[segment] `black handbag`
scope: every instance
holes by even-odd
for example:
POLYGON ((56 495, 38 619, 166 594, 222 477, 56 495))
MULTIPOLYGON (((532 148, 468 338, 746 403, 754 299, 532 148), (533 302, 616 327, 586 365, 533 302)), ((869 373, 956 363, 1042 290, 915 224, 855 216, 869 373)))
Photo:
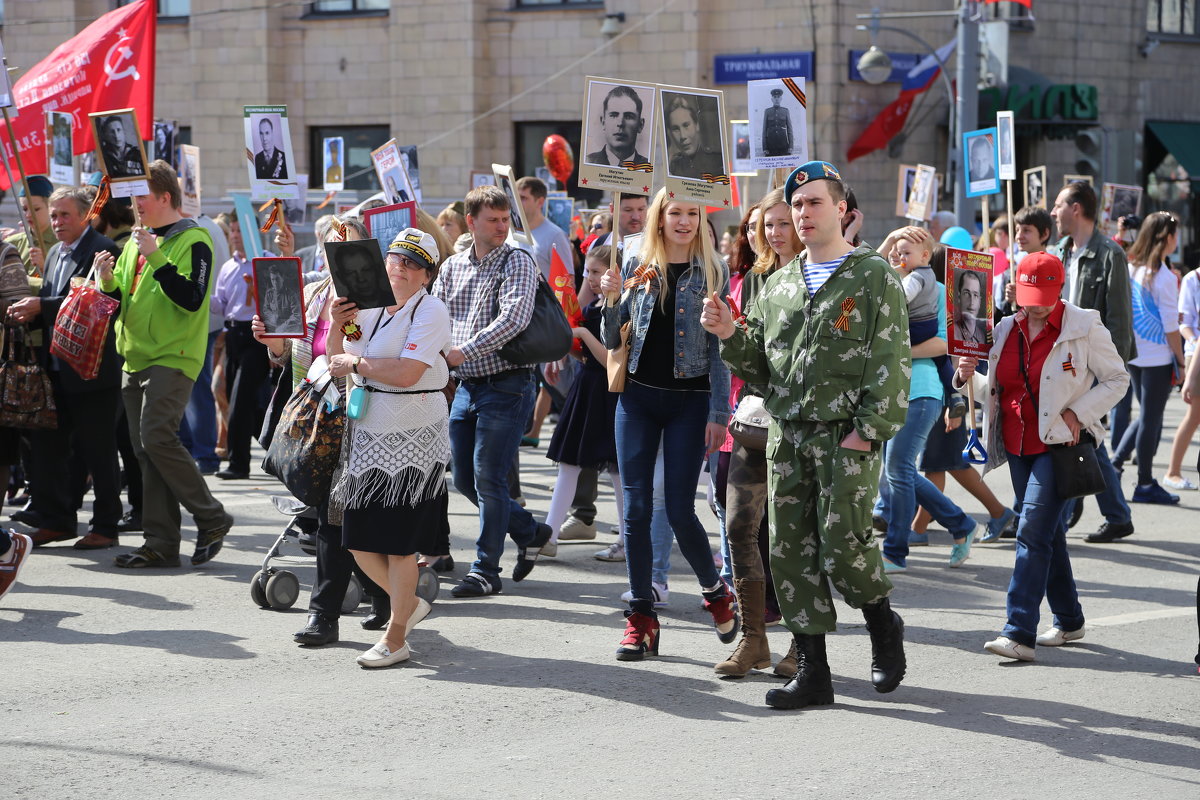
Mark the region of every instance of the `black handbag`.
MULTIPOLYGON (((550 285, 539 273, 535 294, 533 312, 525 329, 498 350, 498 354, 510 363, 523 366, 555 362, 566 356, 570 350, 573 338, 571 327, 559 301, 550 285)), ((498 295, 494 304, 494 317, 499 315, 499 300, 498 295)))
MULTIPOLYGON (((1052 460, 1057 494, 1060 499, 1067 500, 1098 494, 1106 489, 1106 481, 1101 471, 1096 453, 1098 445, 1093 436, 1086 430, 1080 430, 1078 444, 1050 445, 1048 449, 1052 460)), ((1035 396, 1029 381, 1025 360, 1024 338, 1018 330, 1018 344, 1019 364, 1027 392, 1031 398, 1035 396)))
POLYGON ((1060 499, 1067 500, 1101 493, 1107 486, 1096 454, 1097 445, 1091 434, 1081 430, 1078 443, 1070 445, 1051 445, 1049 451, 1053 462, 1057 494, 1060 499))
POLYGON ((330 409, 324 399, 324 394, 333 378, 326 373, 315 381, 304 380, 290 396, 283 408, 263 463, 264 471, 280 479, 290 492, 300 501, 314 507, 328 500, 333 483, 333 476, 339 463, 345 422, 345 413, 342 404, 330 409))

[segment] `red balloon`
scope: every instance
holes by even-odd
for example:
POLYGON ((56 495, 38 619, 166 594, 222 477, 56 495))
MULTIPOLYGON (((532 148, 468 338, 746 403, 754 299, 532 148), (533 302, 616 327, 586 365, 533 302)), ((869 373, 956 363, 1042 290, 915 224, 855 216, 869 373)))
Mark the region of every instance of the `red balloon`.
POLYGON ((544 142, 542 151, 544 163, 559 184, 565 189, 568 180, 574 169, 574 156, 572 148, 565 138, 560 135, 555 134, 547 137, 544 142))

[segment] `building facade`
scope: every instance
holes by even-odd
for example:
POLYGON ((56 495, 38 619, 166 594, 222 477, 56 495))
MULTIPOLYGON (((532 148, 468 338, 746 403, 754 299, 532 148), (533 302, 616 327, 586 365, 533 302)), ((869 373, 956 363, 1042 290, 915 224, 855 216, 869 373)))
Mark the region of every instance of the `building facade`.
MULTIPOLYGON (((866 238, 875 242, 896 223, 897 167, 902 163, 947 166, 948 107, 945 89, 938 82, 916 103, 901 141, 847 164, 845 151, 900 90, 897 82, 869 85, 853 75, 854 54, 871 44, 855 15, 870 12, 872 3, 831 0, 437 0, 327 0, 310 3, 255 3, 242 0, 160 0, 155 117, 179 121, 184 140, 201 147, 206 208, 220 211, 245 184, 242 105, 287 104, 296 162, 315 176, 323 137, 345 137, 349 197, 377 189, 368 151, 390 138, 418 146, 420 183, 430 210, 465 194, 472 170, 488 170, 493 162, 513 164, 519 176, 541 165, 541 143, 550 132, 566 135, 578 155, 585 75, 724 89, 728 118, 745 119, 748 99, 742 78, 777 57, 807 54, 809 146, 811 155, 838 164, 854 188, 867 218, 866 238)), ((1034 1, 1035 21, 1008 21, 1008 77, 986 76, 994 62, 982 63, 981 127, 999 107, 1016 111, 1017 170, 1045 165, 1050 199, 1066 174, 1091 173, 1096 180, 1146 187, 1142 211, 1167 208, 1184 218, 1184 245, 1196 242, 1191 175, 1200 170, 1200 73, 1194 58, 1200 47, 1193 5, 1150 0, 1034 1)), ((3 37, 10 65, 31 66, 114 4, 113 0, 11 0, 4 6, 3 37)), ((953 16, 889 20, 936 48, 955 38, 953 16)), ((896 64, 925 55, 924 47, 904 35, 881 30, 877 44, 894 55, 896 64)), ((886 12, 951 11, 954 0, 891 0, 886 12)), ((1004 2, 978 7, 982 21, 1027 16, 1023 5, 1004 2)), ((767 175, 741 180, 741 195, 752 200, 768 189, 767 175)), ((584 194, 583 205, 596 206, 601 198, 584 194)), ((993 217, 1004 204, 998 195, 991 204, 993 217)))

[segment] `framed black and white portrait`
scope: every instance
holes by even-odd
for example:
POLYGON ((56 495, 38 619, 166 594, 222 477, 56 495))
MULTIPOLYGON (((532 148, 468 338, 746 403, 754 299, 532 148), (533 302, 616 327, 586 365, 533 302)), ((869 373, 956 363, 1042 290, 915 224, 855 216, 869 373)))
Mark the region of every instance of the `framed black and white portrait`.
POLYGON ((394 305, 396 301, 387 274, 382 252, 376 238, 343 242, 327 241, 325 245, 331 277, 337 296, 351 300, 359 309, 381 308, 394 305))
POLYGON ((259 257, 252 260, 256 312, 264 324, 267 336, 282 338, 301 338, 307 335, 303 297, 303 278, 300 258, 293 257, 259 257))
POLYGON ((134 108, 94 113, 89 115, 95 136, 97 156, 103 173, 112 181, 140 179, 145 181, 148 173, 146 159, 134 108))

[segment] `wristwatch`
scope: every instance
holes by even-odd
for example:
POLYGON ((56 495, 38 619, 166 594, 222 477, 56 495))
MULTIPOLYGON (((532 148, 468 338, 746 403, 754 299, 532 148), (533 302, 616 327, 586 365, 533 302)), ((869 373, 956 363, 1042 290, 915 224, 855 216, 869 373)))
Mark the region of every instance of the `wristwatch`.
POLYGON ((355 358, 356 359, 353 365, 352 370, 355 374, 359 374, 359 366, 362 360, 361 356, 355 358))

